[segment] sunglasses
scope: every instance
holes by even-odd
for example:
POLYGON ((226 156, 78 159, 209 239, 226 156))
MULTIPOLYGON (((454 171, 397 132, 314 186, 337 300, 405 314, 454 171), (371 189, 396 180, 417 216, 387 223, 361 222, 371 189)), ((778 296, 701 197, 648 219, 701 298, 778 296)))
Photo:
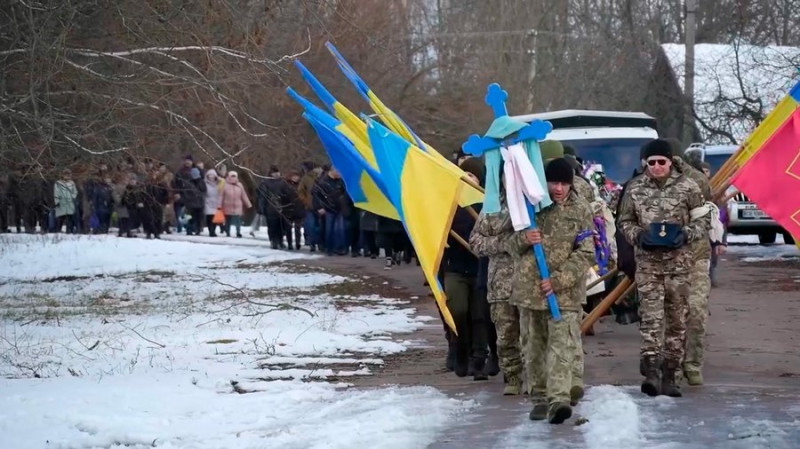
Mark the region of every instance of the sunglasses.
POLYGON ((668 160, 666 159, 659 159, 655 160, 649 160, 648 159, 647 164, 652 167, 656 165, 657 164, 661 166, 663 166, 667 164, 668 160))

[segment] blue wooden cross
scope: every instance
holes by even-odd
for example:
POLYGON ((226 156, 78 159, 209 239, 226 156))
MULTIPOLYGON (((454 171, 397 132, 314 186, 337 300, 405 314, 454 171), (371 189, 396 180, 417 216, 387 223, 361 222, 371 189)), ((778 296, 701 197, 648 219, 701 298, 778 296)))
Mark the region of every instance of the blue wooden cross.
MULTIPOLYGON (((506 105, 508 94, 497 83, 493 83, 488 86, 485 102, 493 109, 494 121, 486 136, 470 135, 468 139, 462 146, 463 151, 471 156, 478 157, 484 156, 486 167, 486 186, 484 211, 488 213, 499 211, 499 178, 498 174, 502 160, 500 152, 500 147, 529 140, 542 141, 552 129, 552 124, 537 119, 527 125, 515 120, 508 116, 506 105)), ((548 280, 550 276, 541 244, 533 244, 533 251, 542 280, 548 280)), ((557 322, 561 317, 555 293, 549 293, 547 297, 548 303, 552 318, 557 322)), ((531 224, 530 230, 535 230, 535 208, 526 198, 526 204, 531 224)))

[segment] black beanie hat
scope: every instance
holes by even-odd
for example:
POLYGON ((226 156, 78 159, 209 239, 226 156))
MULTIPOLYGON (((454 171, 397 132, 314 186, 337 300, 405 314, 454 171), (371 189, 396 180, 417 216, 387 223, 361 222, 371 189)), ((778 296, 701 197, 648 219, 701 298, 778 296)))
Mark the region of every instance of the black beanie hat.
POLYGON ((461 163, 460 167, 463 171, 468 172, 472 174, 478 179, 480 184, 483 184, 484 180, 484 165, 481 158, 469 157, 461 163))
POLYGON ((574 175, 574 171, 573 169, 565 158, 560 158, 552 160, 548 163, 545 169, 545 175, 547 182, 561 182, 571 184, 573 183, 574 175))
POLYGON ((671 159, 673 156, 672 146, 666 140, 660 139, 654 139, 643 146, 642 151, 642 158, 646 160, 653 156, 662 156, 671 159))

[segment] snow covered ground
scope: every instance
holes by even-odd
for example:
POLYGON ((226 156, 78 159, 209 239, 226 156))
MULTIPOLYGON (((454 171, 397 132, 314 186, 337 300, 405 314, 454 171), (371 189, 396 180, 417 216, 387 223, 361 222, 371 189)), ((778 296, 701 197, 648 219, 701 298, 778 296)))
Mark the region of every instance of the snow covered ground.
POLYGON ((775 244, 765 245, 759 245, 757 236, 753 235, 729 235, 728 240, 729 245, 726 253, 741 257, 743 262, 759 262, 773 260, 791 259, 800 258, 800 249, 795 245, 784 244, 782 235, 778 235, 775 244))
POLYGON ((424 447, 434 440, 452 417, 473 406, 471 402, 451 399, 431 387, 387 388, 361 391, 348 388, 347 379, 355 375, 369 375, 385 355, 403 351, 412 343, 395 337, 415 330, 433 318, 418 315, 400 299, 349 293, 364 278, 344 278, 284 264, 286 260, 309 256, 269 250, 249 239, 217 239, 210 245, 182 238, 177 241, 123 239, 110 236, 52 236, 6 235, 0 237, 0 402, 0 439, 4 448, 110 448, 121 447, 198 448, 316 448, 375 447, 398 448, 424 447))

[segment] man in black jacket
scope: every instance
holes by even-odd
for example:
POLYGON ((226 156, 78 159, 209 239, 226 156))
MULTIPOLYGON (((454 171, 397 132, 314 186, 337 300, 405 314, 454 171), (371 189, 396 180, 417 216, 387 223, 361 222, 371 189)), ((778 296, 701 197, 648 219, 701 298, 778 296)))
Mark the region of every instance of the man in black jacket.
POLYGON ((334 166, 323 176, 313 192, 313 198, 314 206, 320 216, 324 218, 324 230, 326 251, 328 255, 346 255, 347 246, 344 214, 346 213, 347 201, 347 195, 344 184, 339 173, 334 166))
MULTIPOLYGON (((286 247, 283 242, 283 238, 286 232, 289 227, 289 223, 286 215, 287 203, 290 198, 290 188, 286 181, 282 178, 278 167, 272 166, 268 174, 270 177, 261 182, 257 190, 257 212, 265 217, 268 231, 268 236, 272 249, 285 249, 286 247)), ((291 239, 289 239, 289 246, 291 249, 291 239)))
MULTIPOLYGON (((447 298, 447 306, 453 316, 459 336, 449 335, 450 343, 455 339, 456 353, 454 370, 456 375, 460 377, 466 376, 471 368, 475 380, 487 380, 486 360, 488 355, 488 330, 486 325, 488 305, 484 287, 482 292, 479 288, 479 260, 473 253, 451 236, 448 240, 448 246, 445 250, 442 261, 442 270, 444 274, 444 287, 447 298)), ((459 208, 456 212, 450 229, 460 236, 464 241, 468 241, 475 223, 474 219, 464 208, 459 208)), ((478 184, 482 178, 483 166, 479 159, 470 158, 463 161, 461 167, 478 184)), ((479 210, 481 205, 472 206, 479 210)))
POLYGON ((179 222, 180 219, 179 210, 185 209, 191 216, 191 220, 187 228, 187 235, 200 235, 202 229, 204 217, 204 195, 206 191, 206 185, 199 168, 192 166, 193 162, 192 156, 188 155, 184 160, 184 165, 175 175, 173 182, 173 188, 175 203, 176 205, 175 210, 179 222))

